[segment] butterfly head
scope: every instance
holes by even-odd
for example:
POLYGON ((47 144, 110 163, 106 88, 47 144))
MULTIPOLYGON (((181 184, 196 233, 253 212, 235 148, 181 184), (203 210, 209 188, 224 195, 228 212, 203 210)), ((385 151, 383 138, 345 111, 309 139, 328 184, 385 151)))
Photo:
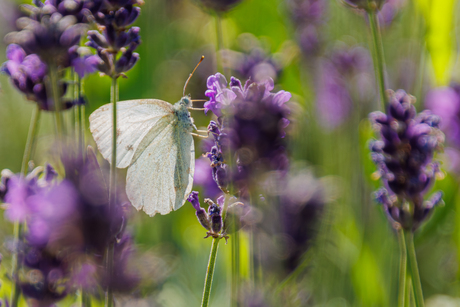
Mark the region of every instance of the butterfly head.
POLYGON ((192 103, 191 96, 189 95, 185 95, 187 96, 182 97, 180 101, 179 102, 180 105, 186 107, 186 108, 190 108, 192 107, 192 103))

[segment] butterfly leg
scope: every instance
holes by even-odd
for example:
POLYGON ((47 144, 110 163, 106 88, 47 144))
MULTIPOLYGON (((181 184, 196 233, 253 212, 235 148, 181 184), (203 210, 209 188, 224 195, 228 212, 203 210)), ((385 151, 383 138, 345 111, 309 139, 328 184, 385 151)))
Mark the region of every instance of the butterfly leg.
POLYGON ((200 138, 204 138, 204 139, 209 137, 209 135, 202 135, 194 133, 189 133, 193 136, 200 137, 200 138))
POLYGON ((203 111, 206 109, 204 108, 196 108, 190 107, 186 109, 190 110, 199 111, 203 111))

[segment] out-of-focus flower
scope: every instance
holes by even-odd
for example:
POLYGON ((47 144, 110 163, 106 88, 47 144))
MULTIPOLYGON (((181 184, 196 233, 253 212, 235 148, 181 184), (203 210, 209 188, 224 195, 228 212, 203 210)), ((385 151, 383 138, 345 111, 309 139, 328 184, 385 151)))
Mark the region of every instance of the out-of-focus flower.
POLYGON ((387 0, 383 5, 378 13, 379 24, 384 27, 387 27, 391 25, 393 21, 400 11, 405 4, 406 0, 387 0))
POLYGON ((442 119, 440 126, 441 130, 446 134, 446 144, 447 146, 444 152, 448 162, 446 166, 447 169, 456 173, 460 172, 460 84, 456 83, 452 83, 449 87, 436 88, 429 91, 425 98, 425 106, 442 119))
POLYGON ((235 6, 241 2, 243 0, 195 0, 200 6, 206 10, 210 10, 220 14, 228 11, 235 6))
POLYGON ((212 175, 209 169, 209 160, 203 157, 196 160, 195 163, 194 184, 202 187, 204 194, 211 198, 215 198, 223 192, 219 188, 214 180, 212 175))
POLYGON ((372 74, 370 56, 367 50, 359 46, 347 47, 349 46, 340 45, 333 49, 331 53, 320 62, 319 78, 317 84, 316 106, 321 126, 330 130, 337 128, 347 120, 353 108, 353 101, 359 102, 364 101, 368 98, 370 85, 366 82, 372 74))
POLYGON ((88 39, 87 46, 94 48, 98 52, 96 57, 93 61, 99 71, 111 77, 118 77, 133 68, 139 59, 139 54, 134 52, 141 42, 139 33, 141 28, 137 27, 127 28, 136 20, 140 13, 140 9, 137 5, 144 3, 139 0, 133 0, 131 1, 106 1, 95 15, 95 19, 99 26, 103 29, 102 33, 95 30, 88 31, 88 39), (116 55, 121 52, 120 56, 116 55))
POLYGON ((230 88, 227 88, 227 82, 224 76, 219 73, 208 78, 208 90, 205 95, 211 98, 204 106, 206 111, 210 110, 219 117, 219 122, 211 122, 207 130, 214 136, 215 146, 206 155, 210 159, 214 177, 219 186, 225 189, 228 181, 239 181, 238 185, 246 185, 257 177, 260 173, 271 170, 280 170, 287 169, 288 163, 284 143, 285 129, 289 123, 288 116, 290 111, 285 104, 291 97, 290 93, 283 91, 272 93, 273 87, 273 80, 269 79, 261 82, 255 82, 248 80, 244 86, 235 78, 231 78, 230 88), (230 152, 235 153, 237 157, 233 165, 234 169, 229 177, 227 166, 224 162, 225 158, 230 152))
POLYGON ((288 0, 287 4, 292 17, 293 22, 296 27, 296 35, 298 43, 306 59, 319 53, 322 41, 320 31, 322 24, 326 21, 325 17, 327 8, 327 0, 288 0))
POLYGON ((253 35, 245 32, 238 37, 241 52, 230 50, 222 50, 224 67, 225 66, 229 68, 240 77, 244 79, 250 79, 257 82, 270 78, 276 81, 281 73, 281 66, 280 61, 276 60, 274 56, 269 54, 258 39, 253 35))
MULTIPOLYGON (((86 25, 77 23, 75 17, 70 15, 63 17, 60 13, 56 12, 50 14, 46 12, 47 14, 43 13, 37 16, 37 20, 29 17, 22 17, 18 19, 17 23, 21 31, 17 32, 11 32, 5 36, 5 41, 9 44, 17 44, 21 46, 27 54, 35 54, 39 56, 41 60, 49 65, 55 65, 62 68, 69 67, 70 63, 69 49, 73 46, 78 44, 85 29, 86 25)), ((47 9, 46 5, 43 10, 47 9)))
POLYGON ((460 148, 460 84, 451 84, 449 87, 437 88, 428 92, 425 99, 425 106, 435 114, 441 117, 440 127, 446 135, 447 142, 455 147, 460 148))
POLYGON ((435 180, 435 176, 439 171, 439 164, 433 160, 434 153, 442 148, 444 140, 444 135, 439 129, 440 118, 427 110, 417 114, 414 105, 415 98, 407 94, 402 90, 389 93, 389 105, 386 113, 374 112, 370 114, 370 119, 374 126, 380 133, 380 140, 371 142, 370 146, 373 158, 385 187, 376 192, 376 200, 382 204, 392 225, 400 225, 405 229, 415 230, 430 214, 434 206, 442 201, 442 192, 436 192, 428 201, 423 199, 435 180))

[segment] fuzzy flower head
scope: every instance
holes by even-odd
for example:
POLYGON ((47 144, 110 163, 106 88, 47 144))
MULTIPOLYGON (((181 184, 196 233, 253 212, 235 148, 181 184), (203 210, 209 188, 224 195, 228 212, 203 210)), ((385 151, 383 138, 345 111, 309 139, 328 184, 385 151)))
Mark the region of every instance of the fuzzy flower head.
POLYGON ((435 177, 439 171, 439 164, 433 160, 434 153, 442 148, 444 140, 444 135, 439 129, 440 118, 429 111, 424 111, 417 114, 414 105, 415 98, 407 94, 401 89, 396 92, 390 92, 389 106, 386 113, 374 112, 370 114, 370 119, 374 126, 380 132, 380 139, 372 142, 370 146, 372 153, 372 158, 385 185, 376 195, 377 200, 382 203, 391 221, 396 222, 406 229, 415 230, 428 215, 433 207, 442 200, 438 193, 430 200, 424 202, 424 197, 435 181, 435 177))
POLYGON ((218 118, 217 122, 211 121, 208 130, 213 137, 215 142, 214 146, 205 155, 210 161, 214 180, 222 191, 227 192, 227 186, 230 181, 239 181, 243 186, 254 180, 258 174, 270 170, 286 170, 288 164, 284 141, 285 129, 289 123, 288 116, 290 111, 285 104, 291 97, 290 93, 283 91, 271 93, 274 88, 273 80, 269 79, 259 82, 247 81, 244 86, 233 76, 228 89, 226 78, 218 72, 208 78, 208 90, 205 95, 211 98, 204 106, 206 111, 212 111, 218 118), (233 169, 229 169, 226 160, 234 159, 235 155, 229 153, 236 153, 236 160, 232 163, 233 169))

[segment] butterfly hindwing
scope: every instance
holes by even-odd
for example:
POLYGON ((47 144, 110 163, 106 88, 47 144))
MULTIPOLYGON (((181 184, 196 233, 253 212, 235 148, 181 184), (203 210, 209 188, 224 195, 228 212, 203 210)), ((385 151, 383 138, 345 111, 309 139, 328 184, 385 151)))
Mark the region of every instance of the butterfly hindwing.
POLYGON ((148 215, 152 216, 157 213, 166 214, 181 207, 184 203, 186 198, 190 192, 192 187, 194 167, 194 150, 193 137, 187 133, 181 133, 176 124, 175 120, 165 127, 140 155, 138 159, 128 168, 126 189, 128 197, 137 210, 143 209, 148 215))

